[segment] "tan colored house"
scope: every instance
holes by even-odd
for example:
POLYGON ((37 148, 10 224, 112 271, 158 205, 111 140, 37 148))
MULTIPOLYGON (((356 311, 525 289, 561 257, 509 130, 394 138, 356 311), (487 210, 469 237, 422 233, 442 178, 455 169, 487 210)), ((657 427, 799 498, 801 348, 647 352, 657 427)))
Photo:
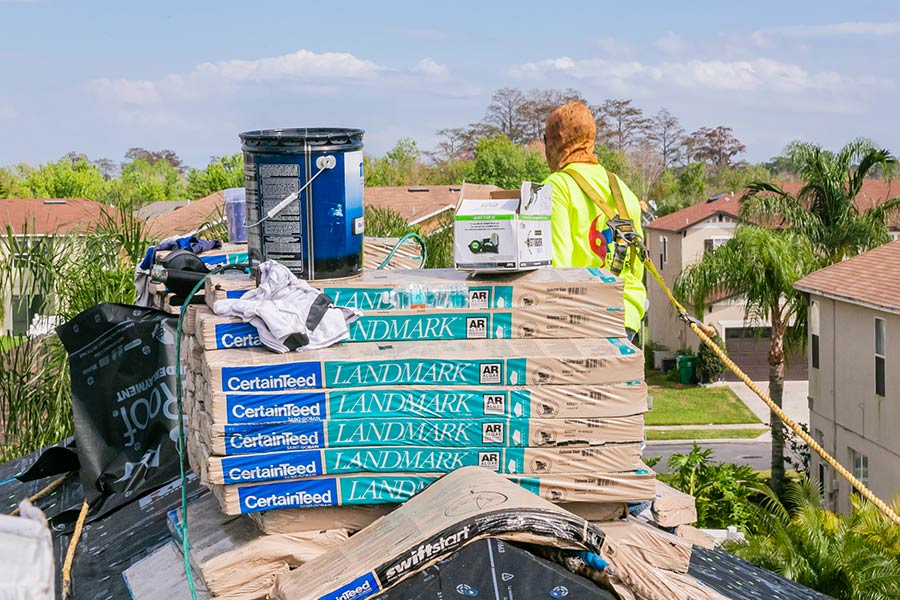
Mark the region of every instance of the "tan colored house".
MULTIPOLYGON (((897 431, 900 420, 900 240, 888 244, 811 274, 796 283, 795 288, 809 295, 809 387, 810 435, 879 497, 889 500, 900 491, 900 436, 897 431)), ((827 506, 838 511, 849 511, 851 489, 848 483, 835 474, 814 454, 811 459, 811 473, 821 484, 827 506)))
MULTIPOLYGON (((86 233, 103 221, 109 209, 101 203, 82 198, 56 198, 52 199, 0 199, 0 233, 5 237, 10 234, 16 238, 16 246, 23 251, 16 256, 14 260, 27 260, 27 247, 43 238, 59 234, 86 233)), ((20 292, 18 281, 11 290, 1 290, 0 295, 4 302, 3 314, 0 320, 0 335, 25 335, 35 315, 44 313, 43 307, 53 299, 35 297, 30 304, 20 301, 20 292)), ((4 242, 0 247, 0 252, 4 252, 8 245, 4 242)))
MULTIPOLYGON (((700 260, 704 253, 717 247, 733 236, 738 224, 740 199, 732 194, 720 194, 705 201, 659 218, 645 225, 646 242, 651 259, 670 288, 685 267, 700 260)), ((725 297, 709 304, 702 320, 716 329, 724 340, 730 357, 755 380, 768 379, 768 322, 745 322, 745 305, 740 297, 725 297)), ((687 326, 679 319, 664 292, 652 281, 648 281, 648 340, 661 345, 672 353, 683 348, 699 349, 699 341, 687 326)), ((789 379, 805 379, 805 359, 792 360, 786 374, 789 379)))

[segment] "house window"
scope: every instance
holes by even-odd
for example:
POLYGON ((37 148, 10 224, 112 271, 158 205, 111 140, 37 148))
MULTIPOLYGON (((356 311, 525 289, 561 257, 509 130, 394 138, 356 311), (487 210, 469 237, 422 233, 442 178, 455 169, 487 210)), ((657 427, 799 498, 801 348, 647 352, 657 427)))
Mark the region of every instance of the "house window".
POLYGON ((810 333, 811 333, 810 356, 811 367, 815 369, 819 369, 819 335, 820 331, 819 320, 819 302, 813 301, 810 305, 809 315, 810 333))
POLYGON ((11 332, 13 336, 22 336, 26 335, 35 315, 40 314, 44 306, 44 300, 42 296, 36 295, 31 298, 29 304, 28 298, 14 294, 11 299, 12 301, 12 330, 11 332))
POLYGON ((882 318, 875 318, 875 392, 877 396, 885 397, 885 367, 886 345, 886 337, 885 320, 882 318))
POLYGON ((668 260, 668 240, 666 236, 661 236, 660 241, 659 269, 662 270, 665 264, 668 260))
POLYGON ((860 481, 864 485, 868 486, 869 481, 868 477, 869 473, 868 457, 852 448, 848 448, 850 453, 850 461, 851 471, 854 477, 860 481))
POLYGON ((722 237, 712 237, 704 240, 704 253, 709 252, 717 248, 725 243, 730 238, 722 237))

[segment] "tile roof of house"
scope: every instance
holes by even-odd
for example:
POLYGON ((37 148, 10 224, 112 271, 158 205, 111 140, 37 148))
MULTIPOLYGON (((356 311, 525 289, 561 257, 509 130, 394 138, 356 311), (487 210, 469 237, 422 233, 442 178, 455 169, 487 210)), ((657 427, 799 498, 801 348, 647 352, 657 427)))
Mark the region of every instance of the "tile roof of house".
MULTIPOLYGON (((739 217, 740 203, 745 191, 738 195, 721 194, 714 200, 708 200, 685 208, 650 222, 645 228, 665 231, 680 232, 719 213, 735 217, 739 217)), ((864 181, 862 188, 856 199, 857 209, 864 211, 879 205, 889 199, 900 196, 900 181, 890 181, 870 179, 864 181)), ((788 193, 794 195, 798 193, 804 184, 800 182, 778 182, 779 186, 788 193)), ((886 222, 891 228, 900 228, 900 209, 888 215, 886 222)))
MULTIPOLYGON (((455 186, 397 186, 393 187, 365 187, 365 206, 388 208, 396 211, 411 224, 419 223, 456 206, 460 188, 455 186)), ((221 219, 224 214, 224 191, 218 191, 204 198, 196 200, 165 214, 148 219, 150 237, 162 239, 174 235, 186 235, 196 232, 204 225, 221 219)), ((473 187, 494 190, 500 190, 497 186, 486 185, 473 187)))
POLYGON ((189 235, 201 229, 204 225, 216 222, 224 218, 224 191, 217 191, 207 196, 191 202, 184 206, 162 215, 148 220, 148 233, 150 237, 162 239, 175 235, 183 236, 189 235))
POLYGON ((41 234, 85 233, 102 221, 102 216, 110 209, 101 203, 84 198, 32 199, 0 199, 0 231, 5 232, 9 226, 16 234, 28 233, 41 234))
POLYGON ((887 244, 810 274, 796 282, 793 286, 798 290, 840 300, 864 304, 881 310, 900 313, 900 240, 887 244))
POLYGON ((695 224, 721 213, 733 217, 739 217, 740 199, 732 194, 723 194, 716 198, 698 203, 654 220, 647 224, 645 228, 650 229, 674 232, 680 232, 695 224))

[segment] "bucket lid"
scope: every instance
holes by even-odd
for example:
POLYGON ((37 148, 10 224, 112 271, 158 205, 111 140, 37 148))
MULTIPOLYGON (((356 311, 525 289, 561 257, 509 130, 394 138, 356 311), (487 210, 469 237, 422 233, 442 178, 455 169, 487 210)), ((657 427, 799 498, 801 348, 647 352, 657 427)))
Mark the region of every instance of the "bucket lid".
POLYGON ((306 147, 317 150, 353 150, 361 148, 364 130, 349 128, 290 128, 286 129, 270 129, 250 131, 239 134, 243 150, 251 151, 258 150, 293 153, 306 147))

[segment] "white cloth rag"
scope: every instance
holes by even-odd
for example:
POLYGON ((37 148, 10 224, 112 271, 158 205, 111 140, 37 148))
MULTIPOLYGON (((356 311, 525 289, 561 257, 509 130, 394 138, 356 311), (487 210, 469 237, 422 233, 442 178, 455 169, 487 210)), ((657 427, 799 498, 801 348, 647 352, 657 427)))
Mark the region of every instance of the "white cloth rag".
POLYGON ((4 600, 52 600, 55 596, 55 576, 52 538, 43 513, 26 500, 21 503, 20 508, 21 516, 15 517, 0 514, 0 597, 4 600))
POLYGON ((293 350, 316 349, 332 345, 349 338, 349 325, 363 314, 359 311, 343 307, 336 307, 326 295, 292 274, 287 267, 274 261, 267 261, 259 264, 260 283, 257 288, 246 293, 239 299, 225 299, 214 302, 213 310, 217 315, 238 317, 256 327, 261 343, 280 354, 293 350))

